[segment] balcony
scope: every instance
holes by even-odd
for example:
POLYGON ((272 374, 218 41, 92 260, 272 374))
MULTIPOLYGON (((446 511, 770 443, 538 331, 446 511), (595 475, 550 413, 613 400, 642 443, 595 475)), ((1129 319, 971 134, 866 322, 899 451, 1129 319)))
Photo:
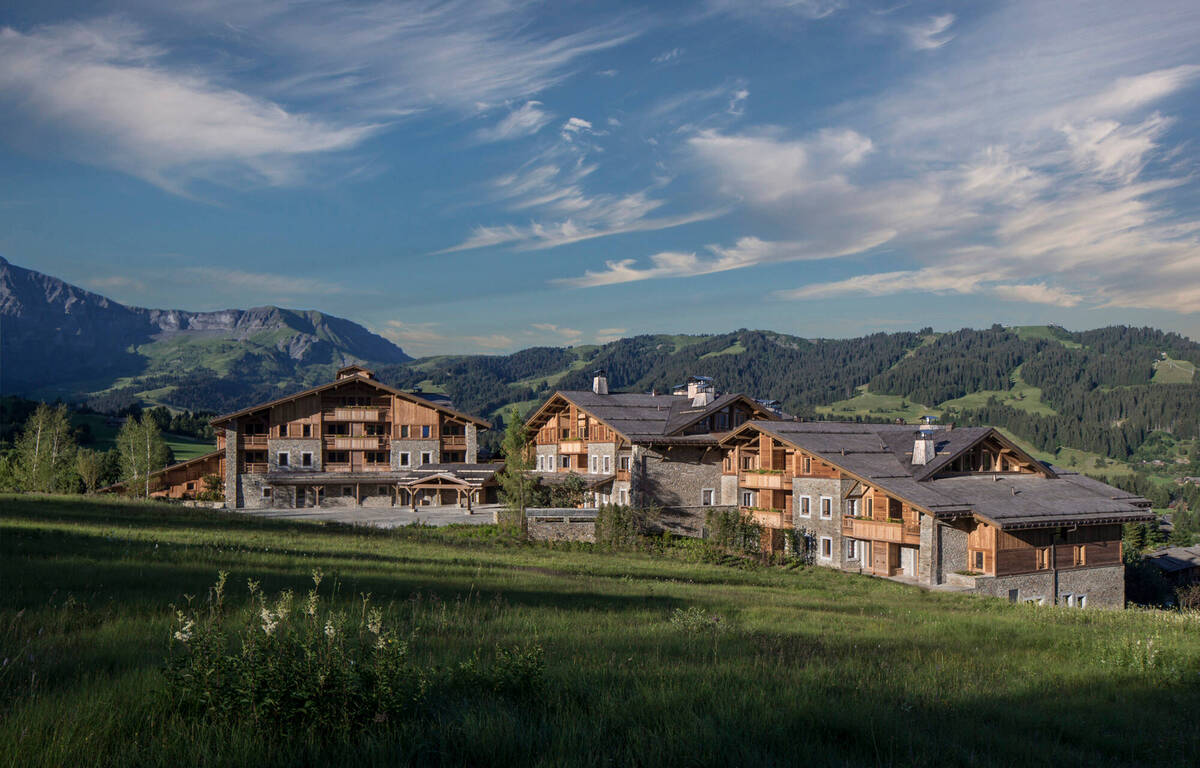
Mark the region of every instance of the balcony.
POLYGON ((791 522, 784 510, 772 508, 768 509, 756 507, 742 507, 743 513, 748 514, 752 518, 754 522, 765 527, 772 528, 791 528, 791 522))
POLYGON ((844 517, 842 521, 842 533, 853 538, 904 544, 920 545, 920 523, 905 521, 881 521, 869 519, 844 517))
POLYGON ((615 479, 618 481, 623 481, 627 482, 630 481, 630 469, 619 469, 616 471, 616 475, 615 479))
POLYGON ((388 408, 374 407, 347 407, 325 410, 323 414, 324 421, 343 422, 374 422, 387 421, 388 408))
POLYGON ((326 438, 326 447, 331 450, 355 450, 378 451, 387 450, 387 443, 386 438, 375 436, 358 436, 354 437, 338 436, 326 438))
POLYGON ((465 449, 467 446, 467 440, 465 435, 443 435, 441 439, 443 449, 465 449))
POLYGON ((242 434, 240 437, 240 442, 243 447, 252 448, 266 448, 268 445, 268 435, 264 434, 256 434, 252 435, 242 434))
POLYGON ((268 464, 264 462, 260 463, 245 463, 243 466, 243 474, 266 474, 268 470, 268 464))
POLYGON ((785 476, 782 472, 769 471, 759 472, 750 471, 741 473, 740 484, 743 488, 783 490, 791 488, 790 478, 785 476))
POLYGON ((568 439, 559 443, 559 453, 564 454, 586 454, 588 450, 588 444, 579 439, 568 439))

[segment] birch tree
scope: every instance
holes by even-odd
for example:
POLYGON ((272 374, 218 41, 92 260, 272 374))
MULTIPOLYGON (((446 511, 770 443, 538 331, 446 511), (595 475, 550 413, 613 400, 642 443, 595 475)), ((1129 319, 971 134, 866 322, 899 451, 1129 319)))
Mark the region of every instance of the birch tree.
POLYGON ((73 472, 76 447, 65 404, 54 408, 42 402, 30 416, 16 444, 18 471, 22 490, 41 492, 52 492, 60 490, 69 490, 74 478, 73 472))
POLYGON ((151 475, 166 465, 168 457, 168 449, 156 423, 147 413, 139 419, 130 416, 120 430, 117 440, 121 458, 122 478, 131 494, 143 497, 149 497, 152 490, 151 475))

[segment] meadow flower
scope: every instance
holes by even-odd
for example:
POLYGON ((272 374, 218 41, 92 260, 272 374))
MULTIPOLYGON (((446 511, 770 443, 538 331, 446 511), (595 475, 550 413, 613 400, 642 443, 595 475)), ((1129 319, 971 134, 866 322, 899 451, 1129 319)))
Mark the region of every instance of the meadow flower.
POLYGON ((268 608, 263 607, 261 611, 262 627, 265 634, 269 636, 273 633, 278 623, 277 618, 268 608))
POLYGON ((179 631, 174 632, 174 639, 180 642, 186 643, 191 639, 194 627, 194 623, 191 619, 184 621, 179 631))
POLYGON ((324 632, 327 637, 331 639, 335 637, 336 633, 336 630, 331 620, 327 620, 324 628, 324 632))
POLYGON ((378 609, 371 609, 368 615, 368 621, 367 626, 369 631, 375 635, 379 635, 382 629, 382 612, 378 609))

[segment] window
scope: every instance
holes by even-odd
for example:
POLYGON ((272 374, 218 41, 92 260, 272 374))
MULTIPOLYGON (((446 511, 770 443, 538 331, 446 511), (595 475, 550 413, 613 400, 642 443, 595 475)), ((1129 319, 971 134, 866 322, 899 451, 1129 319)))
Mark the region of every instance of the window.
POLYGON ((811 474, 811 458, 806 456, 802 460, 802 474, 811 474))
POLYGON ((325 433, 328 435, 349 435, 349 425, 344 423, 327 423, 325 426, 325 433))
POLYGON ((819 558, 827 560, 832 559, 832 537, 820 537, 819 542, 819 558))
POLYGON ((371 424, 369 423, 364 425, 364 434, 368 436, 381 436, 385 435, 385 426, 382 424, 371 424))
POLYGON ((342 486, 342 493, 343 497, 354 496, 354 491, 353 487, 349 486, 342 486))
POLYGON ((1010 589, 1008 592, 1008 598, 1011 603, 1017 603, 1019 599, 1019 589, 1010 589))
POLYGON ((186 490, 194 490, 195 488, 195 483, 193 482, 187 482, 186 485, 186 490))
POLYGON ((1036 550, 1036 566, 1038 570, 1050 569, 1050 551, 1049 547, 1041 547, 1036 550))
POLYGON ((625 489, 620 489, 618 492, 619 503, 623 505, 628 504, 628 491, 625 489))
POLYGON ((560 456, 560 464, 561 468, 570 468, 570 455, 565 455, 560 456))
POLYGON ((269 486, 264 486, 262 489, 262 498, 272 498, 272 488, 269 486))
POLYGON ((277 456, 277 465, 280 467, 287 467, 289 464, 289 452, 279 452, 277 456))
POLYGON ((401 425, 399 429, 400 429, 400 438, 405 439, 409 438, 410 430, 409 425, 401 425))
POLYGON ((716 429, 721 430, 728 429, 729 419, 728 414, 724 412, 719 412, 715 417, 716 429))
POLYGON ((1075 607, 1080 608, 1086 608, 1087 597, 1086 594, 1075 595, 1075 607))
POLYGON ((820 517, 823 519, 830 519, 832 516, 832 497, 821 497, 820 502, 820 517))
POLYGON ((1079 566, 1086 565, 1086 546, 1081 544, 1079 545, 1074 545, 1073 550, 1073 561, 1074 565, 1079 566))
POLYGON ((701 506, 712 506, 714 503, 714 489, 702 489, 701 496, 701 506))
POLYGON ((866 516, 869 518, 873 517, 874 505, 874 501, 872 497, 868 497, 866 500, 866 516))
POLYGON ((251 422, 244 425, 242 430, 245 435, 266 435, 268 430, 267 425, 264 423, 251 422))
POLYGON ((430 425, 421 425, 421 438, 429 438, 431 435, 431 429, 430 425))
POLYGON ((570 437, 570 430, 567 426, 560 429, 560 439, 566 439, 570 437))
POLYGON ((302 424, 302 437, 311 437, 311 424, 302 424))
POLYGON ((742 456, 741 465, 742 470, 749 470, 754 469, 754 457, 751 455, 742 456))
POLYGON ((387 452, 379 451, 369 451, 364 454, 365 462, 369 464, 384 464, 388 463, 388 456, 387 452))
POLYGON ((846 540, 846 560, 857 560, 859 557, 858 544, 857 540, 848 538, 846 540))
POLYGON ((329 451, 326 458, 327 463, 334 464, 345 464, 349 463, 349 453, 346 451, 329 451))
POLYGON ((973 569, 980 572, 984 571, 984 553, 981 551, 975 551, 973 554, 973 569))
POLYGON ((285 423, 279 425, 279 437, 287 437, 289 433, 289 425, 285 423))
POLYGON ((607 474, 611 473, 612 459, 608 454, 603 457, 603 472, 607 474))
POLYGON ((599 457, 594 455, 590 457, 591 472, 594 474, 598 474, 599 461, 599 457))
POLYGON ((620 456, 620 469, 627 471, 630 469, 630 456, 620 456))
POLYGON ((433 453, 429 451, 423 451, 420 456, 422 465, 429 464, 433 464, 433 453))
POLYGON ((753 491, 743 490, 741 494, 741 504, 745 507, 752 507, 754 504, 754 496, 753 491))
POLYGON ((403 467, 407 467, 411 465, 411 456, 410 452, 401 452, 399 455, 399 466, 403 467))
POLYGON ((311 467, 313 464, 313 454, 310 452, 302 453, 302 467, 311 467))
POLYGON ((800 516, 808 518, 811 517, 811 498, 807 496, 800 497, 799 512, 800 516))
POLYGON ((846 515, 853 517, 858 517, 858 499, 847 499, 846 504, 846 515))

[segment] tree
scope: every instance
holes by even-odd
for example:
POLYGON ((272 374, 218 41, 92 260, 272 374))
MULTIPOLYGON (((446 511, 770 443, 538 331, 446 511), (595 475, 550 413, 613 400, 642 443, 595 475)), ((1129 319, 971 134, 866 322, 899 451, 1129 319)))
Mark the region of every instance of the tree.
POLYGON ((131 416, 127 418, 118 435, 117 442, 121 457, 122 477, 130 491, 136 495, 149 497, 152 490, 150 477, 153 473, 166 465, 169 453, 156 422, 152 416, 147 414, 138 419, 131 416))
POLYGON ((577 474, 573 472, 568 474, 561 484, 554 486, 550 492, 550 506, 557 508, 577 508, 585 502, 587 497, 587 487, 585 481, 577 474))
POLYGON ((94 493, 99 484, 104 469, 102 455, 93 450, 84 448, 77 451, 75 462, 75 468, 78 475, 84 484, 87 493, 94 493))
POLYGON ((16 443, 18 473, 21 488, 28 491, 50 492, 70 489, 73 479, 74 456, 76 448, 65 404, 54 407, 41 403, 27 419, 23 432, 16 443))
POLYGON ((525 530, 525 511, 533 495, 535 480, 529 473, 534 464, 530 455, 531 439, 517 408, 513 406, 509 411, 505 433, 501 448, 506 467, 497 475, 497 480, 500 484, 508 510, 519 515, 517 522, 521 529, 525 530))

